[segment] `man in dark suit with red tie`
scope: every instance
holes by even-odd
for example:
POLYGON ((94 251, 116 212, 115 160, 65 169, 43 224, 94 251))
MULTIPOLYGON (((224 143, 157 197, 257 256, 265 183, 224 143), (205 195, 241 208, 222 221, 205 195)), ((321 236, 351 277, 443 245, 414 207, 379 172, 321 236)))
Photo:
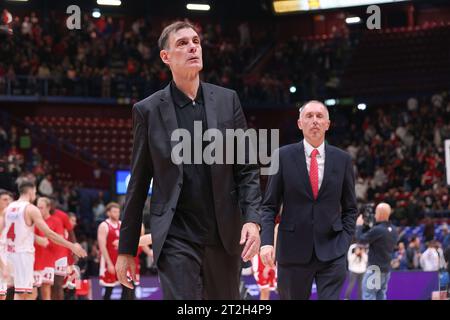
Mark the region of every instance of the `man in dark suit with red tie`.
POLYGON ((278 287, 281 299, 309 299, 312 286, 314 279, 317 286, 318 298, 325 300, 337 300, 346 276, 346 264, 345 257, 354 233, 357 214, 354 175, 350 155, 337 148, 325 143, 325 133, 330 127, 329 113, 325 105, 318 101, 310 101, 300 108, 298 126, 305 136, 303 141, 280 148, 278 152, 279 167, 277 172, 270 176, 263 203, 262 214, 261 257, 264 264, 274 266, 277 260, 278 276, 278 287), (283 204, 276 251, 273 246, 275 218, 281 204, 283 204))

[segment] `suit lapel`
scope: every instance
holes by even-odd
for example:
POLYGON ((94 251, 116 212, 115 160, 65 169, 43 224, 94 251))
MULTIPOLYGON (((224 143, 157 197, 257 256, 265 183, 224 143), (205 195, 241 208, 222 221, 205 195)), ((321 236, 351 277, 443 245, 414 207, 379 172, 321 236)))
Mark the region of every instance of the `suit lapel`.
MULTIPOLYGON (((174 141, 170 138, 174 130, 178 129, 178 125, 175 110, 175 106, 172 100, 170 90, 170 84, 163 89, 164 93, 161 99, 159 106, 159 110, 168 136, 170 140, 171 150, 172 150, 178 142, 174 141)), ((177 166, 182 172, 182 166, 181 164, 177 166)))
POLYGON ((332 173, 335 161, 334 160, 334 155, 333 150, 329 147, 327 143, 325 143, 325 155, 324 174, 323 179, 318 194, 318 198, 320 197, 321 193, 322 193, 331 177, 331 173, 332 173))
MULTIPOLYGON (((214 93, 212 89, 207 83, 201 82, 200 84, 202 87, 204 102, 204 107, 206 115, 207 129, 218 129, 218 117, 216 100, 214 96, 214 93)), ((212 181, 218 181, 220 175, 218 170, 217 164, 211 164, 210 169, 212 181)), ((218 194, 217 184, 212 182, 213 194, 218 194)))
POLYGON ((213 91, 207 83, 201 82, 202 89, 204 97, 205 108, 207 124, 208 129, 211 128, 216 128, 218 127, 218 123, 217 116, 218 118, 217 110, 217 106, 216 102, 214 98, 214 93, 213 91))
POLYGON ((298 169, 299 170, 301 179, 300 179, 303 184, 306 191, 306 192, 311 199, 313 199, 313 194, 311 185, 307 168, 306 161, 304 146, 303 141, 302 141, 297 144, 296 152, 293 153, 293 157, 298 169))

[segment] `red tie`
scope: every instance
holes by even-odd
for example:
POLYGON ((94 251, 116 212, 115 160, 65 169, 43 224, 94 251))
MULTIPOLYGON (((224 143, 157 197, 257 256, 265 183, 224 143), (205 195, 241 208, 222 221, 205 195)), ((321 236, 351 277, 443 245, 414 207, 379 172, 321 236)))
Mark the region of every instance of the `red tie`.
POLYGON ((315 199, 317 199, 319 187, 319 186, 318 163, 316 157, 318 153, 319 153, 317 149, 313 149, 311 153, 310 172, 310 181, 314 198, 315 199))

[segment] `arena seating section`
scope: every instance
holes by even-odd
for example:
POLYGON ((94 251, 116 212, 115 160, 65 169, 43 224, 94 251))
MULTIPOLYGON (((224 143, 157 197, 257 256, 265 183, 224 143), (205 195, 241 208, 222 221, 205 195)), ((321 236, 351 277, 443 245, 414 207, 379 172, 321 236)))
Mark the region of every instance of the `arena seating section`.
POLYGON ((37 116, 33 117, 26 116, 24 121, 31 126, 37 125, 41 127, 44 132, 48 131, 62 140, 70 143, 74 145, 76 150, 90 153, 95 160, 104 160, 111 164, 111 168, 128 167, 131 160, 130 157, 132 149, 132 126, 131 119, 113 118, 68 117, 37 116))

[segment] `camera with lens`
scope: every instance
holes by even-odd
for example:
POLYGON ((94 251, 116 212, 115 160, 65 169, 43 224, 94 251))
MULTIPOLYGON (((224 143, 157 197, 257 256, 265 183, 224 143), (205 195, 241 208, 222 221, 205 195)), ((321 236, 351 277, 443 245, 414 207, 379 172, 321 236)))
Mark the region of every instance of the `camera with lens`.
POLYGON ((375 215, 375 204, 373 203, 369 203, 362 205, 360 209, 360 214, 362 214, 362 215, 364 223, 363 225, 365 227, 363 228, 368 230, 374 226, 376 222, 375 215))

